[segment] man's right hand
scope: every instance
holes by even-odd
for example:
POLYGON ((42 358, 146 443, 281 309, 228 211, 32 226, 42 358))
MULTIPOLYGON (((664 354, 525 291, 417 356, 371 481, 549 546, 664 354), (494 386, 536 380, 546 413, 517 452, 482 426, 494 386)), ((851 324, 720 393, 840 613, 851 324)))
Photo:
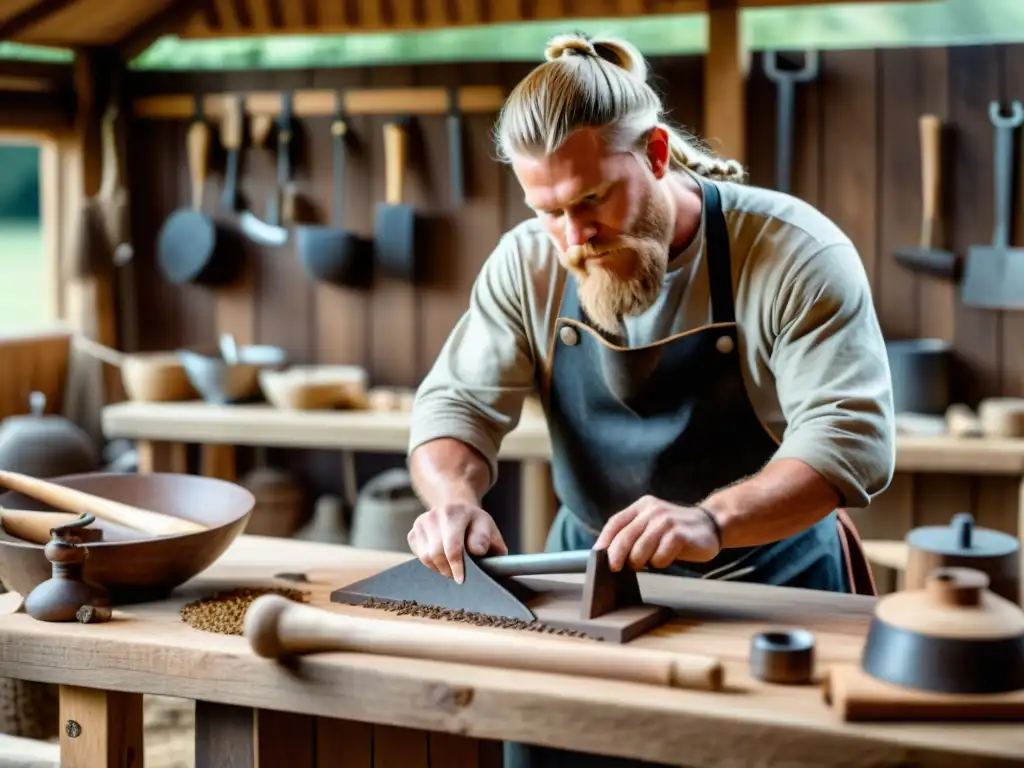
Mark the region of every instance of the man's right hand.
POLYGON ((489 554, 503 555, 508 553, 507 547, 492 517, 477 505, 471 503, 457 502, 435 506, 417 518, 407 538, 411 550, 424 565, 460 583, 464 580, 463 552, 465 547, 473 556, 480 557, 489 554))

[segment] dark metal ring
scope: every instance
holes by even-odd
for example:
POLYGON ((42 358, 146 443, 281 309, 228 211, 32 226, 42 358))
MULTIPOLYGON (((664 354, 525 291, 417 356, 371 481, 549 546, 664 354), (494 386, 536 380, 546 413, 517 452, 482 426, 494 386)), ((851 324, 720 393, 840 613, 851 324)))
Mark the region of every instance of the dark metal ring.
POLYGON ((815 637, 808 631, 803 629, 789 629, 787 630, 772 630, 755 634, 752 639, 750 653, 750 671, 754 677, 765 682, 783 684, 808 684, 813 681, 815 637))

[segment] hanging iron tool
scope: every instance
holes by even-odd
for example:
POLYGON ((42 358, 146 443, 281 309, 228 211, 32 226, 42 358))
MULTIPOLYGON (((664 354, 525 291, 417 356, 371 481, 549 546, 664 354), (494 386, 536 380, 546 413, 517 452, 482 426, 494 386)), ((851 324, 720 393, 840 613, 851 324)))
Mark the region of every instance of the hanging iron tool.
POLYGON ((458 87, 449 88, 449 105, 446 120, 448 136, 452 202, 456 206, 461 206, 465 199, 462 148, 462 129, 458 87))
POLYGON ((777 122, 775 186, 778 191, 789 193, 791 189, 792 157, 793 151, 793 130, 795 99, 795 84, 811 82, 818 74, 819 68, 818 52, 810 51, 805 54, 803 67, 799 69, 788 69, 780 67, 777 53, 773 51, 766 51, 763 56, 763 63, 766 76, 777 85, 777 122))
POLYGON ((994 166, 996 220, 991 245, 974 245, 970 248, 964 268, 961 299, 965 306, 993 309, 1024 309, 1024 249, 1010 247, 1010 233, 1012 222, 1012 184, 1014 173, 1014 153, 1013 140, 1015 129, 1024 123, 1024 105, 1019 101, 1012 101, 1010 114, 1004 117, 998 100, 990 103, 990 120, 996 131, 994 166))
POLYGON ((243 232, 252 240, 267 246, 282 246, 288 241, 288 230, 281 219, 291 220, 294 204, 294 189, 290 182, 291 170, 292 118, 292 93, 286 92, 281 94, 281 109, 277 124, 277 175, 275 188, 268 201, 267 222, 262 221, 250 211, 242 213, 240 226, 243 232))

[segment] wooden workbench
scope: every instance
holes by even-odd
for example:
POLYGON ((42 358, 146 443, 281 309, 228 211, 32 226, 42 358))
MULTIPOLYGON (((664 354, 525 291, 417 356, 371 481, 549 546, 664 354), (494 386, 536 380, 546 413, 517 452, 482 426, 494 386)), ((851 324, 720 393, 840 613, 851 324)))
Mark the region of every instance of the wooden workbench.
MULTIPOLYGON (((68 767, 127 764, 107 759, 128 743, 141 755, 141 694, 154 694, 196 699, 197 768, 284 764, 273 761, 284 753, 300 768, 328 764, 315 757, 332 755, 346 766, 370 768, 370 741, 374 743, 373 768, 495 765, 480 740, 509 739, 704 768, 812 768, 913 765, 918 768, 1010 766, 1024 754, 1024 730, 1017 725, 919 724, 842 724, 824 704, 819 686, 772 686, 755 682, 746 674, 749 637, 777 621, 809 627, 816 635, 819 665, 858 659, 873 603, 872 598, 723 582, 709 582, 641 574, 643 592, 691 606, 691 615, 635 642, 640 645, 717 655, 725 664, 728 693, 684 691, 639 684, 345 653, 310 655, 290 667, 254 656, 244 638, 194 630, 178 618, 181 604, 221 589, 266 584, 275 572, 303 570, 315 581, 341 585, 403 560, 403 555, 306 542, 243 536, 203 575, 182 587, 172 600, 122 609, 111 624, 43 624, 24 614, 0 615, 0 675, 61 685, 62 765, 68 767), (730 608, 728 620, 712 621, 710 610, 730 608)), ((336 604, 331 609, 375 615, 386 621, 417 621, 336 604)), ((460 625, 467 632, 513 632, 460 625)), ((523 632, 523 643, 542 642, 523 632)))
MULTIPOLYGON (((204 445, 203 474, 234 480, 232 446, 243 445, 405 453, 409 436, 409 414, 359 411, 299 412, 278 410, 267 405, 213 406, 197 402, 171 403, 122 403, 108 406, 103 413, 103 431, 109 438, 122 437, 140 441, 140 470, 185 471, 185 444, 196 443, 204 445)), ((900 435, 897 440, 896 472, 943 473, 1010 476, 1022 479, 1017 528, 1024 534, 1024 440, 939 437, 915 437, 900 435)), ((525 409, 519 424, 504 440, 500 454, 503 459, 521 462, 520 538, 524 551, 540 551, 556 509, 549 469, 551 442, 546 423, 536 410, 525 409)))

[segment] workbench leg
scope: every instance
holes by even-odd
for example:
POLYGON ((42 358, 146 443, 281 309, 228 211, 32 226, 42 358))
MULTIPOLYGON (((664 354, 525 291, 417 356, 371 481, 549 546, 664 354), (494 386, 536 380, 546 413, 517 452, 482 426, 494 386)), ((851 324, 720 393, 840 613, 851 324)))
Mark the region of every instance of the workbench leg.
POLYGON ((236 461, 236 453, 234 445, 214 444, 203 444, 201 447, 200 472, 202 476, 234 482, 237 478, 236 461))
POLYGON ((135 442, 138 458, 138 474, 145 474, 157 472, 188 473, 187 445, 183 443, 173 443, 161 441, 139 440, 135 442))
POLYGON ((501 768, 500 742, 485 742, 452 734, 427 732, 415 729, 309 716, 196 701, 196 738, 195 768, 252 768, 293 764, 298 768, 457 768, 501 768))
POLYGON ((59 692, 60 742, 60 765, 64 768, 144 768, 143 718, 143 696, 139 694, 62 685, 59 692))
MULTIPOLYGON (((1024 476, 1022 476, 1019 484, 1017 534, 1023 545, 1024 543, 1024 476)), ((1024 579, 1020 579, 1020 586, 1019 604, 1024 606, 1024 579)), ((1024 546, 1020 547, 1020 572, 1024 575, 1024 546)))
POLYGON ((547 535, 557 511, 557 500, 553 490, 550 463, 544 460, 523 460, 520 466, 520 504, 519 513, 520 535, 520 547, 524 553, 538 553, 544 550, 547 535))

